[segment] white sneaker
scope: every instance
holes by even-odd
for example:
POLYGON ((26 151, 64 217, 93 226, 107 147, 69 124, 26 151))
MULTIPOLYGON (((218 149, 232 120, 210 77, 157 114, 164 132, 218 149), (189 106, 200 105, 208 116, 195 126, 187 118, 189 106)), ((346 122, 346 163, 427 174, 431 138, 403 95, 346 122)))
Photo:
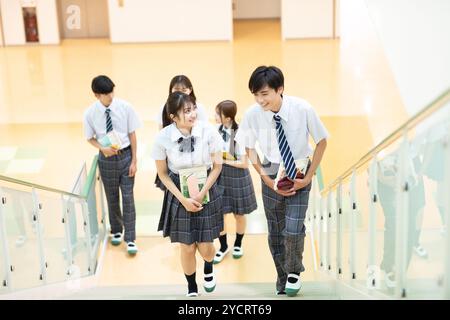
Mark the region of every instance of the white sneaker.
POLYGON ((293 273, 289 273, 287 279, 288 279, 286 283, 285 291, 287 295, 287 296, 292 297, 296 295, 299 291, 301 287, 301 285, 300 276, 293 273), (293 283, 289 282, 289 278, 295 278, 296 280, 297 281, 293 283))
POLYGON ((111 244, 115 246, 120 245, 122 241, 122 233, 120 232, 113 234, 111 239, 111 244))
POLYGON ((242 257, 244 253, 243 249, 241 248, 243 247, 239 247, 235 246, 233 249, 233 257, 234 259, 238 259, 242 257))
POLYGON ((198 297, 198 292, 190 292, 189 294, 189 291, 186 295, 186 297, 198 297))
POLYGON ((219 250, 216 253, 213 260, 213 264, 217 264, 221 262, 223 260, 225 256, 229 251, 229 247, 228 247, 225 252, 223 252, 219 250))
POLYGON ((205 281, 203 285, 206 292, 209 292, 207 293, 213 292, 216 286, 216 278, 214 272, 212 272, 212 273, 204 275, 204 278, 211 278, 210 282, 205 280, 205 281))
POLYGON ((136 244, 134 243, 136 242, 128 242, 127 245, 127 250, 128 254, 133 255, 134 255, 138 252, 138 248, 136 244))

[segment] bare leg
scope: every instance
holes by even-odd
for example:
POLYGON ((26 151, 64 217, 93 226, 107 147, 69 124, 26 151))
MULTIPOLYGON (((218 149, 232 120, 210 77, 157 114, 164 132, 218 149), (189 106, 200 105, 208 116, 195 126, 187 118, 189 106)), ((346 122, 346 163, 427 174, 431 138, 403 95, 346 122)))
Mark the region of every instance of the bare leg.
POLYGON ((196 259, 195 255, 196 251, 196 245, 195 243, 190 245, 180 243, 181 262, 183 270, 186 275, 190 275, 194 273, 196 270, 196 259))
POLYGON ((236 222, 236 233, 239 234, 244 234, 246 229, 246 219, 245 215, 240 215, 234 214, 234 215, 236 222))
POLYGON ((213 260, 215 254, 215 250, 214 246, 212 242, 202 242, 204 243, 199 243, 197 244, 199 253, 205 261, 210 262, 213 260))

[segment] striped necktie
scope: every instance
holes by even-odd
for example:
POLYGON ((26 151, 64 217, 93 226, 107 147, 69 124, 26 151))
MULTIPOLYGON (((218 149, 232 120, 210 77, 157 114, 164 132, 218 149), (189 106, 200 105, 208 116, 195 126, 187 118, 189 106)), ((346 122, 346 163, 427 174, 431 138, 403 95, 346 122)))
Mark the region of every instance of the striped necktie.
POLYGON ((275 114, 273 118, 274 118, 276 124, 277 136, 278 144, 280 152, 285 168, 287 176, 291 179, 295 179, 296 177, 297 170, 292 153, 287 141, 281 122, 281 117, 275 114))
POLYGON ((113 130, 112 122, 110 114, 111 111, 108 107, 105 112, 106 114, 106 133, 108 133, 113 130))

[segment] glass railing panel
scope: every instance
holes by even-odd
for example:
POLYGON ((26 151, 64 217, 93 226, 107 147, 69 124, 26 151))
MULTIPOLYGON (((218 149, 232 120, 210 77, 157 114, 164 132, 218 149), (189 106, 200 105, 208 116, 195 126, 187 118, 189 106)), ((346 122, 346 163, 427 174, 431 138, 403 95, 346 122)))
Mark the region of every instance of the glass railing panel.
POLYGON ((342 213, 340 214, 341 224, 341 264, 341 279, 346 280, 352 280, 352 271, 350 266, 351 234, 351 223, 352 215, 350 193, 350 181, 348 180, 344 183, 343 183, 341 188, 342 192, 341 199, 342 199, 341 208, 342 213))
POLYGON ((74 194, 6 177, 1 177, 0 192, 0 228, 1 243, 0 250, 0 294, 23 289, 28 289, 44 285, 63 282, 94 274, 97 263, 101 242, 107 230, 107 224, 104 205, 104 193, 98 180, 97 159, 94 158, 90 172, 87 177, 84 164, 74 184, 73 189, 74 194))
MULTIPOLYGON (((3 243, 0 243, 0 294, 5 293, 9 290, 7 286, 8 282, 8 276, 7 274, 8 266, 6 258, 6 254, 5 249, 6 243, 1 242, 3 243)), ((2 228, 2 225, 0 220, 0 228, 2 228)), ((0 237, 2 234, 2 230, 0 230, 0 237)), ((4 231, 6 231, 6 227, 5 226, 4 231)), ((2 216, 0 216, 0 219, 2 219, 2 216)), ((3 241, 1 237, 0 241, 3 241)), ((1 199, 0 197, 0 201, 2 201, 1 199)))
POLYGON ((107 230, 108 220, 106 204, 106 199, 101 180, 97 180, 95 191, 96 193, 96 212, 98 228, 98 235, 99 239, 104 239, 105 234, 107 230))
POLYGON ((367 166, 364 166, 355 173, 355 184, 356 200, 354 213, 355 229, 355 233, 354 237, 355 241, 354 246, 355 246, 354 253, 354 267, 355 277, 354 281, 361 286, 367 286, 369 253, 368 249, 369 247, 369 217, 371 197, 369 187, 369 171, 367 166))
POLYGON ((409 136, 409 157, 410 163, 407 180, 410 186, 409 190, 408 227, 406 254, 406 297, 414 299, 438 299, 444 296, 444 287, 443 283, 445 270, 445 257, 450 253, 446 251, 446 202, 450 194, 447 180, 450 160, 448 156, 449 114, 450 106, 448 106, 440 111, 439 117, 434 117, 419 125, 417 129, 411 132, 409 136))
POLYGON ((326 258, 327 234, 326 230, 327 226, 326 221, 327 221, 326 198, 320 195, 319 194, 320 201, 318 221, 319 227, 318 241, 319 255, 319 265, 321 270, 326 270, 327 266, 326 258))
POLYGON ((399 210, 397 200, 399 193, 396 186, 400 175, 399 166, 399 153, 401 145, 401 141, 397 140, 384 150, 379 153, 377 159, 377 183, 378 205, 382 216, 383 226, 380 233, 377 232, 376 256, 379 257, 380 283, 378 289, 385 294, 394 296, 397 276, 396 265, 397 222, 399 210))
POLYGON ((309 202, 308 209, 306 213, 305 225, 307 233, 307 237, 310 237, 311 241, 311 249, 312 253, 313 265, 315 269, 319 268, 320 262, 319 244, 320 232, 320 227, 319 223, 320 219, 320 204, 319 187, 317 182, 314 177, 309 197, 309 202))
POLYGON ((87 276, 90 272, 89 267, 89 261, 90 249, 88 248, 87 235, 87 226, 85 226, 85 221, 83 217, 83 200, 73 199, 69 199, 68 204, 69 211, 67 221, 67 225, 66 227, 70 229, 70 247, 72 258, 72 265, 70 271, 72 279, 83 276, 87 276))
MULTIPOLYGON (((373 274, 372 276, 375 280, 374 287, 375 290, 380 290, 387 294, 393 294, 393 290, 388 288, 386 285, 386 274, 381 268, 383 257, 385 254, 385 245, 384 241, 385 237, 385 226, 387 222, 385 216, 383 209, 381 205, 378 192, 377 195, 377 200, 375 204, 375 233, 374 238, 375 238, 373 246, 374 254, 374 264, 369 266, 369 267, 373 274)), ((376 178, 378 183, 378 176, 377 178, 376 178)), ((379 168, 377 166, 377 171, 379 168)))
POLYGON ((39 224, 36 215, 34 201, 31 193, 24 191, 11 189, 7 187, 1 187, 1 196, 7 200, 3 207, 4 220, 6 229, 6 241, 10 260, 11 280, 8 285, 10 290, 30 288, 40 286, 43 282, 43 278, 41 270, 39 239, 39 230, 43 228, 39 224))
POLYGON ((91 253, 92 254, 91 259, 96 260, 95 254, 100 244, 100 229, 102 217, 101 214, 100 204, 96 197, 98 181, 94 178, 94 184, 88 196, 87 203, 88 215, 90 231, 91 243, 92 250, 91 253))
POLYGON ((42 226, 42 243, 46 266, 46 283, 49 284, 61 282, 67 279, 70 262, 66 250, 65 226, 63 222, 65 207, 62 196, 58 194, 44 191, 37 191, 37 197, 41 206, 40 213, 40 222, 42 226))
POLYGON ((330 192, 331 202, 328 206, 327 219, 328 244, 328 256, 329 258, 327 262, 328 266, 327 268, 329 273, 334 276, 337 275, 337 245, 336 247, 337 239, 337 221, 336 198, 336 193, 334 190, 330 192))

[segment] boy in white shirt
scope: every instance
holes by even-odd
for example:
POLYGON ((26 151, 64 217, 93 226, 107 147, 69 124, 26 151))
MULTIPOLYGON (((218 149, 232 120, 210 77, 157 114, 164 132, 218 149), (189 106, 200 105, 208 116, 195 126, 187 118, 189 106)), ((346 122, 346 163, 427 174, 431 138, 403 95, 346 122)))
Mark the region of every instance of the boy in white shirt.
POLYGON ((283 95, 284 87, 284 76, 279 68, 272 66, 260 66, 254 70, 249 81, 249 88, 255 97, 256 103, 245 114, 235 140, 246 148, 246 152, 254 167, 261 176, 264 208, 268 224, 270 250, 278 273, 276 285, 277 295, 284 294, 295 296, 301 288, 300 275, 304 270, 302 259, 304 248, 305 229, 304 221, 307 208, 312 178, 323 156, 327 143, 328 133, 312 107, 308 102, 302 99, 283 95), (286 189, 275 185, 274 180, 281 163, 286 169, 286 189), (312 155, 312 159, 308 163, 307 171, 304 175, 300 175, 295 160, 308 158, 312 155), (257 141, 265 158, 262 164, 255 149, 257 141), (311 134, 316 144, 314 153, 307 140, 311 134))
POLYGON ((99 150, 98 164, 106 195, 112 236, 111 244, 116 245, 121 244, 123 229, 125 229, 124 239, 127 244, 127 250, 130 255, 136 254, 138 249, 135 243, 135 223, 136 217, 133 191, 135 174, 137 169, 137 144, 135 131, 141 124, 136 114, 129 103, 114 97, 114 84, 108 76, 101 75, 93 78, 91 86, 95 96, 98 100, 87 109, 84 115, 84 130, 85 136, 89 143, 99 150), (119 141, 119 146, 107 144, 103 144, 108 136, 115 136, 119 141), (120 209, 119 200, 119 188, 122 193, 123 217, 120 209))

